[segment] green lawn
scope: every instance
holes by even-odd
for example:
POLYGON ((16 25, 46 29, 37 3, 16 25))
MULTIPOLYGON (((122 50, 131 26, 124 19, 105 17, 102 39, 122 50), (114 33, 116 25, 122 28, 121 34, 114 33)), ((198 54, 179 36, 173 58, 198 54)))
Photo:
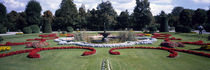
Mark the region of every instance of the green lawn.
MULTIPOLYGON (((166 51, 160 50, 138 49, 130 49, 116 50, 121 52, 121 55, 112 55, 108 52, 110 48, 95 48, 97 52, 93 55, 87 56, 81 56, 82 53, 88 50, 74 49, 57 50, 43 51, 38 53, 42 56, 38 59, 34 59, 28 58, 26 57, 28 53, 5 57, 4 58, 0 58, 0 70, 100 70, 101 68, 102 60, 105 58, 109 58, 113 70, 209 70, 210 68, 210 58, 195 55, 184 53, 179 52, 177 57, 175 58, 168 58, 169 53, 166 51)), ((193 41, 202 40, 210 43, 207 39, 207 35, 203 35, 201 36, 197 34, 191 34, 179 33, 181 34, 170 33, 175 37, 184 39, 181 41, 193 41)), ((31 39, 39 37, 38 36, 38 34, 26 34, 26 35, 4 36, 5 41, 1 43, 4 43, 8 41, 13 42, 23 42, 27 39, 31 39)), ((198 51, 198 50, 195 50, 201 47, 200 46, 194 45, 187 45, 183 48, 178 48, 181 49, 188 49, 198 51)), ((26 46, 12 46, 12 49, 9 51, 5 51, 8 52, 15 51, 19 50, 28 49, 24 47, 26 46)), ((156 42, 152 45, 137 45, 140 46, 145 46, 158 47, 159 45, 163 40, 158 40, 158 42, 156 42)), ((52 40, 48 40, 49 44, 51 45, 47 47, 57 47, 62 45, 56 45, 57 43, 52 40)), ((210 51, 204 51, 202 52, 210 53, 210 51)), ((6 53, 4 52, 0 52, 1 53, 6 53)))

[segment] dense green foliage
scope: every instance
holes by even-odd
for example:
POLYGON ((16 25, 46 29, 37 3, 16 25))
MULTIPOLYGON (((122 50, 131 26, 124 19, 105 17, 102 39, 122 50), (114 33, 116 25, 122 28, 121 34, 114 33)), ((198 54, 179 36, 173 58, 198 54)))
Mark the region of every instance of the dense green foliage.
POLYGON ((7 32, 7 28, 2 25, 1 23, 0 26, 0 34, 3 34, 7 32))
POLYGON ((72 27, 68 26, 67 28, 67 32, 71 32, 70 33, 74 31, 74 29, 72 27))
POLYGON ((42 19, 41 24, 43 25, 42 28, 42 32, 45 33, 52 33, 52 28, 51 24, 53 23, 53 16, 51 12, 51 11, 48 10, 44 12, 44 15, 42 19))
POLYGON ((40 29, 38 25, 31 25, 30 27, 32 31, 32 33, 40 33, 40 29))
POLYGON ((136 0, 136 4, 137 4, 135 8, 134 7, 133 20, 135 25, 134 29, 135 27, 135 30, 141 30, 147 26, 148 25, 154 22, 154 18, 150 10, 150 6, 149 8, 150 4, 148 1, 149 0, 136 0))
POLYGON ((2 36, 0 36, 0 43, 4 40, 2 36))
POLYGON ((202 25, 206 22, 207 17, 206 12, 204 9, 197 9, 194 13, 193 17, 192 15, 192 20, 194 28, 197 28, 197 26, 202 25))
POLYGON ((41 13, 42 9, 40 5, 40 3, 35 0, 30 0, 27 5, 25 10, 26 16, 27 17, 26 20, 29 25, 40 25, 41 17, 41 13))
POLYGON ((130 20, 129 16, 130 16, 128 11, 126 10, 127 11, 122 11, 119 16, 118 19, 118 26, 117 24, 118 29, 120 29, 124 30, 126 28, 133 28, 130 26, 132 26, 130 22, 130 20))
POLYGON ((177 32, 186 33, 190 33, 191 31, 191 27, 187 26, 179 25, 177 27, 176 25, 175 31, 177 32))
POLYGON ((11 12, 7 14, 8 22, 7 26, 8 24, 9 27, 7 28, 11 31, 17 31, 17 26, 16 28, 17 22, 19 15, 16 11, 11 11, 11 12))
POLYGON ((22 30, 23 33, 26 34, 31 34, 32 32, 32 31, 31 27, 24 27, 22 30))
POLYGON ((5 6, 3 5, 5 4, 0 3, 0 35, 2 33, 6 33, 7 32, 7 28, 5 27, 10 27, 6 24, 8 23, 7 16, 7 11, 5 6))
POLYGON ((160 15, 160 30, 158 31, 163 32, 169 32, 168 25, 168 20, 167 16, 163 10, 160 15))
MULTIPOLYGON (((67 27, 72 27, 73 29, 86 30, 90 30, 97 31, 106 29, 107 30, 123 30, 127 28, 127 29, 140 30, 145 30, 145 29, 153 31, 157 28, 160 30, 168 27, 165 26, 173 27, 177 27, 178 25, 187 26, 191 28, 192 29, 197 29, 198 25, 203 25, 206 31, 210 31, 209 29, 210 17, 210 10, 206 11, 205 9, 198 9, 194 11, 193 9, 186 9, 180 6, 174 7, 171 13, 166 14, 167 21, 163 21, 161 15, 158 15, 154 18, 150 10, 150 2, 147 0, 136 0, 136 5, 134 8, 133 12, 123 11, 118 15, 113 7, 111 2, 109 1, 104 1, 99 4, 98 5, 96 9, 88 10, 85 9, 85 5, 83 3, 81 6, 77 11, 76 4, 74 4, 73 0, 62 0, 61 5, 60 3, 60 8, 56 10, 55 15, 54 15, 48 10, 44 12, 44 15, 41 15, 42 8, 39 2, 35 0, 30 0, 28 3, 24 12, 20 12, 12 11, 7 14, 7 11, 5 6, 1 3, 0 4, 0 23, 7 28, 3 28, 3 31, 17 31, 21 30, 25 27, 27 27, 33 25, 37 25, 41 28, 42 32, 45 29, 49 30, 49 32, 52 32, 52 30, 56 31, 58 30, 67 31, 67 27), (162 22, 164 26, 158 27, 156 25, 162 25, 162 22), (45 23, 51 23, 49 24, 43 24, 45 23), (151 26, 151 25, 155 25, 155 26, 151 26)), ((166 32, 168 31, 166 28, 166 32)))
POLYGON ((57 11, 56 9, 55 16, 55 21, 53 27, 53 28, 60 29, 66 31, 66 27, 69 26, 73 26, 71 27, 76 28, 76 26, 78 23, 78 14, 76 6, 73 2, 73 0, 62 0, 61 5, 60 3, 60 7, 57 11))
POLYGON ((77 28, 82 29, 87 29, 87 24, 88 26, 87 21, 87 15, 86 11, 85 6, 83 3, 79 9, 79 19, 78 17, 79 21, 78 24, 76 26, 77 28))

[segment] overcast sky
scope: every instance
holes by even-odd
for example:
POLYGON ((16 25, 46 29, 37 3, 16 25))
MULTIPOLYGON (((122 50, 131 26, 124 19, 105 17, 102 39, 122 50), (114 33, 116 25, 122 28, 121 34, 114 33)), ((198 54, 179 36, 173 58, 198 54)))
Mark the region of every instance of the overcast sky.
MULTIPOLYGON (((194 9, 200 8, 208 10, 210 5, 210 0, 149 0, 150 4, 151 11, 153 14, 154 15, 158 15, 161 11, 162 10, 166 12, 166 13, 170 13, 174 7, 179 6, 181 6, 185 8, 194 9)), ((126 10, 126 9, 130 11, 128 12, 133 12, 133 10, 136 4, 135 3, 136 0, 108 0, 111 1, 112 5, 117 13, 119 14, 122 11, 126 10)), ((10 12, 12 10, 14 10, 20 12, 25 10, 25 5, 26 7, 27 3, 29 0, 0 0, 0 2, 1 2, 7 7, 7 11, 10 12)), ((41 3, 42 9, 42 11, 51 10, 53 13, 58 9, 61 2, 61 0, 36 0, 41 3)), ((102 0, 74 0, 74 2, 78 8, 82 5, 80 4, 85 4, 87 10, 88 9, 96 8, 98 4, 102 2, 102 0)), ((105 1, 107 0, 103 0, 105 1)))

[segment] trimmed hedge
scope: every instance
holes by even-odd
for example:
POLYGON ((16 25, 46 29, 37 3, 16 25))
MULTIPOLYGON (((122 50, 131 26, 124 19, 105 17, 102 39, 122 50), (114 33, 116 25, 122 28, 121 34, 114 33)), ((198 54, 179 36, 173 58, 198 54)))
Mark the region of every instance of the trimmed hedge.
POLYGON ((4 40, 0 35, 0 42, 2 42, 4 40))
POLYGON ((0 34, 3 34, 7 32, 7 28, 0 24, 0 34))
POLYGON ((68 26, 67 28, 67 32, 73 32, 74 30, 72 27, 68 26))
POLYGON ((38 25, 31 25, 30 28, 31 26, 32 33, 40 33, 40 29, 38 25))
POLYGON ((24 27, 22 30, 24 34, 28 34, 32 33, 32 31, 31 27, 24 27))
POLYGON ((210 23, 209 24, 205 24, 204 27, 204 29, 207 31, 205 32, 210 32, 210 23))
POLYGON ((186 26, 178 25, 175 29, 176 32, 186 33, 190 33, 191 32, 191 28, 188 26, 186 26))

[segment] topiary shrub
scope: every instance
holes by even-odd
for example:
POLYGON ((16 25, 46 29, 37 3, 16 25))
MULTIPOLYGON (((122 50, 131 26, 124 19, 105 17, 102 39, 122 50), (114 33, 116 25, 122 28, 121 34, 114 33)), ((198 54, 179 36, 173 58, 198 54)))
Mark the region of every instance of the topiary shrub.
POLYGON ((67 32, 73 32, 74 30, 72 27, 68 26, 67 28, 67 32))
POLYGON ((30 25, 32 32, 33 33, 40 33, 40 29, 38 25, 32 25, 31 27, 30 25))
POLYGON ((2 42, 4 40, 0 35, 0 42, 2 42))
POLYGON ((3 34, 7 32, 7 28, 0 24, 0 34, 3 34))
POLYGON ((28 34, 32 33, 32 31, 31 27, 24 27, 22 30, 24 34, 28 34))
POLYGON ((41 22, 43 23, 42 32, 45 33, 52 33, 52 29, 50 21, 46 19, 45 19, 41 22))

